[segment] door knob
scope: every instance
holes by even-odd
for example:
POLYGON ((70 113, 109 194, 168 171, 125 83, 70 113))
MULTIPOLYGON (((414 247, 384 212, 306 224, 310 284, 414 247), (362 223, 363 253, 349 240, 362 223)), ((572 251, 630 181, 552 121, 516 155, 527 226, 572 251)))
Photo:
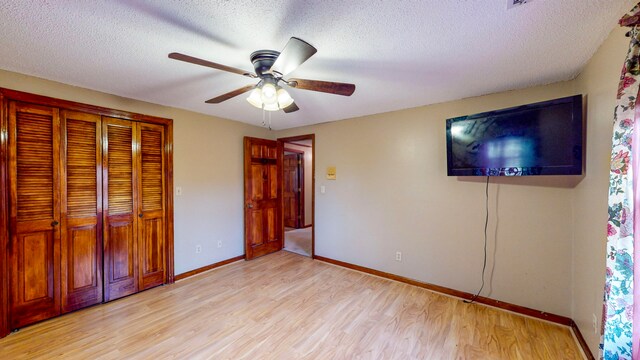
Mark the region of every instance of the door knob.
POLYGON ((247 208, 251 209, 252 207, 253 209, 253 204, 249 203, 248 205, 247 203, 247 208))
POLYGON ((139 214, 139 218, 143 218, 144 215, 141 213, 139 214))
POLYGON ((51 226, 56 226, 60 223, 59 222, 54 220, 53 222, 52 220, 51 226))

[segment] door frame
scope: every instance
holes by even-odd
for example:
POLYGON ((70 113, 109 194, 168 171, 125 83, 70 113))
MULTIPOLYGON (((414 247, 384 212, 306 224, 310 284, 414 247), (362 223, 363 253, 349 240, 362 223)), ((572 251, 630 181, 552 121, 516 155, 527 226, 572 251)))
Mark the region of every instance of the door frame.
MULTIPOLYGON (((297 224, 296 228, 304 228, 306 224, 305 223, 305 198, 304 194, 305 190, 304 178, 305 174, 304 167, 304 151, 293 149, 288 148, 284 148, 284 152, 295 153, 298 157, 300 162, 297 164, 298 174, 298 181, 300 190, 298 197, 298 215, 297 224)), ((284 185, 283 187, 283 202, 284 200, 284 185)), ((284 155, 283 157, 283 168, 284 166, 284 155)))
POLYGON ((8 158, 8 102, 4 101, 4 94, 0 92, 0 285, 0 339, 10 333, 10 327, 8 321, 9 316, 8 267, 8 243, 9 237, 8 214, 8 182, 7 178, 8 158))
MULTIPOLYGON (((284 156, 284 148, 287 143, 291 143, 302 140, 311 140, 311 148, 312 152, 311 167, 312 188, 311 195, 311 224, 312 228, 311 235, 311 258, 315 260, 315 232, 316 228, 315 211, 315 173, 316 175, 315 166, 315 162, 316 156, 315 152, 316 148, 315 143, 315 134, 307 134, 295 136, 279 138, 277 140, 282 146, 283 151, 282 156, 284 156)), ((284 166, 279 169, 280 173, 280 178, 281 186, 284 187, 284 166)), ((282 222, 282 231, 284 235, 284 222, 282 222)), ((280 206, 284 207, 284 203, 282 201, 280 206)), ((306 225, 306 221, 303 220, 303 224, 306 225)), ((284 212, 283 207, 281 212, 284 212)))

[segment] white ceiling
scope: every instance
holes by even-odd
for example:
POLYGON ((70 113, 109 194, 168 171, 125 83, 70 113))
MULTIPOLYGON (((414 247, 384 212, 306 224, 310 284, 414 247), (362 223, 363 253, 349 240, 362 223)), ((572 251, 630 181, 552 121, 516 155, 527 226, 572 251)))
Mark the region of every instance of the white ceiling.
POLYGON ((190 110, 257 125, 262 123, 262 111, 251 106, 240 96, 218 105, 204 104, 205 100, 256 81, 234 74, 168 59, 167 54, 173 51, 252 71, 249 54, 256 49, 281 50, 291 36, 299 37, 316 46, 318 53, 288 76, 320 80, 350 82, 358 86, 353 96, 347 97, 295 89, 289 90, 301 110, 293 114, 272 113, 273 129, 282 129, 396 110, 569 79, 576 76, 616 24, 619 17, 632 7, 636 0, 537 0, 510 10, 506 9, 506 0, 270 0, 171 0, 91 0, 16 0, 0 2, 0 68, 127 97, 190 110))

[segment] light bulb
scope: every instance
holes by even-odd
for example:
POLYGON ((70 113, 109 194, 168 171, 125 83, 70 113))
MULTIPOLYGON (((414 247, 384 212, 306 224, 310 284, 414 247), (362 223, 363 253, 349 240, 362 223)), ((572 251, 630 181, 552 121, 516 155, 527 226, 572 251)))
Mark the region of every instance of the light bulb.
POLYGON ((266 104, 273 104, 277 102, 276 89, 274 85, 270 83, 268 83, 263 85, 262 90, 262 102, 266 104))
POLYGON ((282 88, 281 88, 277 90, 277 97, 279 105, 280 108, 283 109, 287 107, 293 103, 294 101, 288 93, 287 91, 282 88))
POLYGON ((262 105, 261 92, 260 88, 254 88, 256 89, 252 90, 247 100, 250 104, 258 108, 262 109, 262 105))

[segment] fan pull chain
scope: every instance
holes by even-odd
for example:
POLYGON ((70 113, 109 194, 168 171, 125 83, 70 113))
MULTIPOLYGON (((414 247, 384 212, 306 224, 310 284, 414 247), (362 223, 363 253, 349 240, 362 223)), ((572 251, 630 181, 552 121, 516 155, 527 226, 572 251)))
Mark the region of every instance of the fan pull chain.
POLYGON ((272 130, 271 125, 271 112, 268 113, 268 125, 267 122, 266 115, 266 111, 264 108, 264 103, 262 106, 262 117, 263 117, 262 121, 262 125, 263 127, 267 127, 270 130, 272 130))

